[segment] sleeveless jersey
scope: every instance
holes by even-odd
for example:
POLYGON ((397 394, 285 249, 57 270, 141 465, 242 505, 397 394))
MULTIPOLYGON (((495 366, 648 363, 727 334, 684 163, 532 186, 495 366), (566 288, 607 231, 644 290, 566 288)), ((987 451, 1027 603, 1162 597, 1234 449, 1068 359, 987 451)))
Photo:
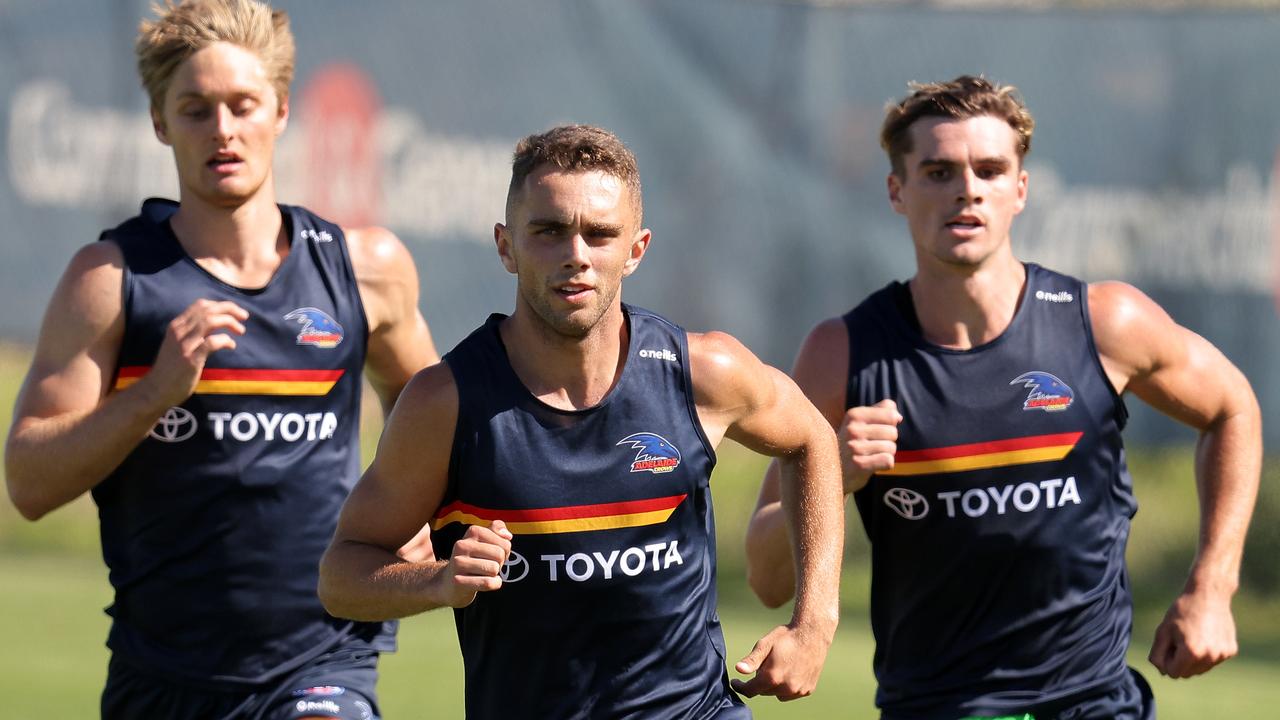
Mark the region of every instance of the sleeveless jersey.
POLYGON ((963 352, 928 344, 895 298, 908 291, 900 282, 880 290, 844 317, 850 338, 849 408, 893 398, 902 416, 894 469, 876 474, 854 497, 872 547, 872 625, 876 640, 877 704, 892 718, 954 718, 969 715, 1004 715, 1123 681, 1132 610, 1124 557, 1131 517, 1137 511, 1120 436, 1127 412, 1104 372, 1092 336, 1085 283, 1028 263, 1023 299, 1009 327, 997 340, 963 352))
POLYGON ((92 493, 99 509, 103 553, 115 593, 108 647, 127 662, 156 675, 235 687, 268 681, 340 642, 372 642, 372 649, 393 649, 393 626, 353 624, 327 616, 317 598, 318 561, 334 531, 340 507, 359 475, 358 417, 367 335, 365 316, 341 229, 298 207, 280 206, 292 248, 267 286, 253 291, 227 285, 205 271, 182 248, 167 222, 177 204, 148 199, 140 215, 103 234, 123 251, 125 328, 113 388, 123 390, 145 374, 154 361, 170 321, 198 298, 234 301, 250 314, 235 349, 211 353, 192 397, 165 412, 148 435, 92 493))
POLYGON ((456 611, 455 620, 464 662, 467 718, 658 718, 751 717, 728 685, 723 638, 716 609, 714 528, 709 480, 715 457, 697 418, 688 366, 686 332, 655 314, 623 305, 630 327, 629 353, 617 384, 599 405, 579 412, 554 409, 533 397, 514 373, 497 330, 504 316, 496 314, 444 357, 458 388, 459 412, 449 471, 449 486, 433 525, 437 554, 446 558, 469 525, 503 520, 515 536, 501 589, 479 594, 470 606, 456 611))

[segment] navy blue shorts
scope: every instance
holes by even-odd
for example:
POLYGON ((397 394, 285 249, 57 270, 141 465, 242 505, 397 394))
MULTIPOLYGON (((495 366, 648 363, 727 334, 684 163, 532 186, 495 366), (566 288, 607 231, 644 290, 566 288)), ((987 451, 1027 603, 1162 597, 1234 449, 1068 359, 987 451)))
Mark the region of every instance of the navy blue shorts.
POLYGON ((1156 714, 1154 696, 1147 681, 1134 668, 1129 668, 1125 680, 1110 690, 1090 697, 1044 707, 1031 712, 1037 720, 1155 720, 1156 714))
POLYGON ((135 720, 143 718, 164 718, 168 720, 376 720, 380 717, 375 694, 378 654, 366 647, 341 647, 325 653, 281 679, 251 690, 222 690, 176 683, 142 672, 114 655, 111 659, 101 705, 102 720, 135 720))

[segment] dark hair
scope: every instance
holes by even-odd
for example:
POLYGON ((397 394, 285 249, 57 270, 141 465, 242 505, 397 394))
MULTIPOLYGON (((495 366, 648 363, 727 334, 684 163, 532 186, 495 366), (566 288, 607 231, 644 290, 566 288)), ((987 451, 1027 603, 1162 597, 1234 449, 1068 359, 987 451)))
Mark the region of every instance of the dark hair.
POLYGON ((1034 121, 1014 86, 995 84, 983 78, 965 75, 948 82, 922 84, 910 83, 912 94, 900 101, 887 105, 885 118, 880 135, 880 144, 889 156, 893 173, 899 177, 904 177, 903 157, 912 150, 912 138, 909 131, 911 125, 923 117, 941 117, 960 119, 983 116, 992 116, 1006 121, 1017 135, 1016 151, 1020 162, 1030 150, 1034 121))
POLYGON ((569 172, 603 171, 622 180, 629 189, 636 210, 637 222, 642 218, 641 184, 636 160, 633 154, 616 135, 599 127, 584 125, 568 125, 554 128, 543 133, 528 136, 517 143, 513 158, 511 179, 508 190, 507 208, 509 220, 511 207, 522 190, 525 179, 542 165, 549 164, 569 172))

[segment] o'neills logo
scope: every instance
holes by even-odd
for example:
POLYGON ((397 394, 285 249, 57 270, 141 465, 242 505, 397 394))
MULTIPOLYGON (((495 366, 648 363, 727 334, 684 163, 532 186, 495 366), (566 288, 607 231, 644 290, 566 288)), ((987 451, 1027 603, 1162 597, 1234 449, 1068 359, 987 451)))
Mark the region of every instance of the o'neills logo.
POLYGON ((638 450, 632 463, 630 472, 639 472, 664 473, 673 471, 680 463, 681 457, 678 449, 664 438, 653 433, 642 432, 630 435, 616 443, 617 446, 628 445, 638 450))

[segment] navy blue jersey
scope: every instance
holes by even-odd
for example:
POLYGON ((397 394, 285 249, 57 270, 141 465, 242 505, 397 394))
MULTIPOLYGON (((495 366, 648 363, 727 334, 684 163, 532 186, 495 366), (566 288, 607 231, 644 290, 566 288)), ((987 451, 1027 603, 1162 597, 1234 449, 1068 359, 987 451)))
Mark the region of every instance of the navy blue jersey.
POLYGON ((646 310, 623 306, 631 329, 628 356, 617 384, 597 407, 577 411, 556 410, 533 397, 513 372, 497 328, 504 316, 494 315, 445 357, 459 391, 459 411, 449 470, 449 486, 434 524, 436 551, 445 558, 469 525, 503 519, 515 536, 500 590, 481 594, 455 617, 465 668, 468 718, 660 718, 750 717, 728 686, 723 638, 716 610, 714 529, 709 482, 715 455, 698 422, 687 361, 686 332, 646 310))
POLYGON ((366 352, 367 326, 341 229, 297 207, 280 206, 292 248, 268 285, 254 291, 233 287, 209 274, 182 250, 167 221, 177 204, 150 199, 139 216, 102 235, 123 251, 125 329, 112 388, 119 391, 137 381, 152 366, 170 321, 198 298, 234 301, 250 314, 236 348, 210 354, 193 396, 165 412, 150 433, 92 493, 99 509, 103 552, 115 593, 108 644, 116 655, 151 674, 232 685, 262 683, 296 667, 345 639, 373 640, 376 648, 389 650, 393 643, 380 624, 357 626, 327 616, 317 598, 318 561, 332 535, 340 507, 359 475, 358 428, 361 374, 366 352))
POLYGON ((924 340, 915 324, 907 287, 897 282, 876 293, 845 316, 851 352, 847 406, 867 406, 885 398, 894 399, 902 415, 894 470, 877 474, 854 497, 873 548, 872 623, 876 639, 877 704, 892 718, 933 718, 1005 714, 1123 682, 1131 619, 1131 599, 1123 560, 1130 523, 1136 508, 1120 435, 1127 414, 1104 372, 1091 334, 1086 284, 1028 263, 1023 299, 1008 329, 992 342, 965 351, 940 348, 924 340))

